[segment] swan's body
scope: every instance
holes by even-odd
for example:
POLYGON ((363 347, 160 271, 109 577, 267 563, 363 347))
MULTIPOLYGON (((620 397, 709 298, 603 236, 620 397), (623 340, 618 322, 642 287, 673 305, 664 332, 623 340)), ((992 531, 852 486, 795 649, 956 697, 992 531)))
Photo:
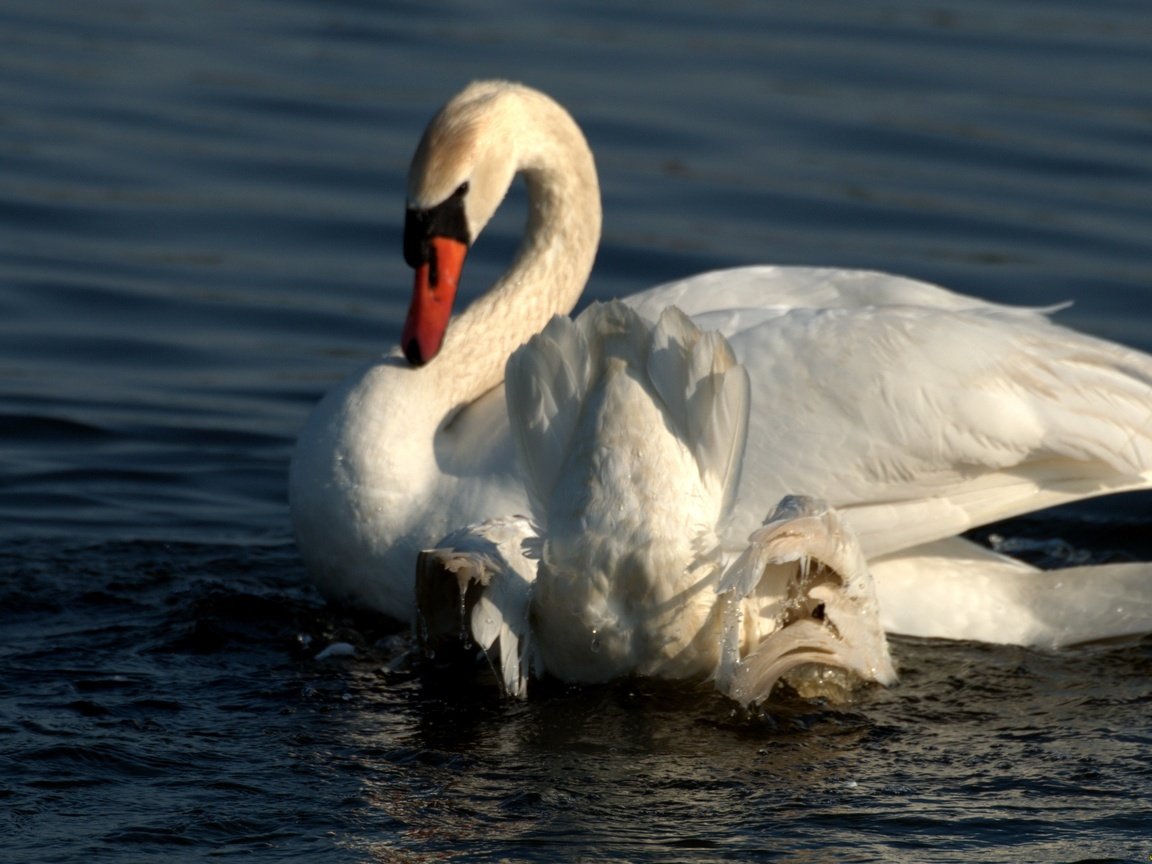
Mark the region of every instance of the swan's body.
POLYGON ((509 414, 535 522, 543 543, 532 598, 535 643, 545 669, 568 681, 602 681, 630 675, 700 679, 714 670, 718 658, 720 619, 716 590, 726 555, 720 529, 731 508, 743 453, 749 406, 748 377, 718 333, 703 334, 672 306, 663 311, 655 327, 619 303, 590 307, 576 322, 558 317, 513 356, 508 365, 507 392, 509 414))
MULTIPOLYGON (((858 271, 769 268, 714 272, 632 296, 624 302, 650 320, 675 303, 701 327, 723 332, 751 379, 748 444, 729 531, 736 550, 783 495, 798 492, 823 498, 851 524, 876 577, 886 622, 916 619, 917 596, 884 594, 885 573, 932 580, 929 564, 956 550, 955 534, 977 525, 1069 500, 1152 485, 1152 357, 1053 325, 1042 312, 1002 307, 907 279, 858 271)), ((554 314, 570 312, 589 274, 601 222, 592 156, 571 118, 546 96, 518 85, 488 82, 472 85, 448 104, 429 127, 412 167, 406 252, 417 270, 417 286, 403 341, 411 366, 397 353, 365 366, 326 396, 301 434, 292 469, 291 507, 300 552, 324 593, 410 621, 414 606, 412 566, 417 554, 460 526, 531 510, 514 458, 501 384, 506 359, 554 314), (526 175, 531 205, 526 240, 516 263, 499 283, 447 326, 444 291, 454 289, 459 257, 491 216, 517 170, 526 175)), ((955 602, 943 616, 922 625, 923 634, 958 638, 989 635, 955 602)), ((1152 628, 1147 616, 1124 624, 1124 633, 1152 628)), ((1108 568, 1092 568, 1098 581, 1110 578, 1108 568)), ((1105 625, 1093 638, 1118 634, 1105 625)))
POLYGON ((534 519, 492 520, 455 533, 421 557, 416 581, 421 634, 431 642, 462 633, 487 653, 507 692, 524 697, 531 674, 584 683, 634 676, 697 680, 714 677, 721 690, 745 704, 767 698, 778 679, 806 663, 838 667, 866 680, 892 683, 894 677, 871 578, 854 537, 835 512, 809 499, 787 498, 733 557, 734 542, 725 536, 744 450, 749 408, 749 381, 722 335, 702 332, 674 307, 665 308, 655 325, 618 302, 590 307, 575 322, 559 315, 510 358, 506 377, 508 412, 534 519))
POLYGON ((527 511, 527 500, 515 464, 501 386, 507 357, 557 313, 572 310, 590 272, 600 232, 599 192, 592 156, 575 122, 548 98, 527 89, 492 83, 475 85, 448 105, 430 126, 413 161, 409 193, 410 220, 405 252, 418 269, 418 283, 403 341, 410 352, 438 353, 436 362, 413 367, 398 351, 362 367, 324 397, 301 432, 291 470, 290 503, 298 547, 316 582, 329 597, 370 607, 406 622, 414 611, 413 567, 417 554, 456 528, 491 517, 527 511), (445 221, 451 226, 464 217, 474 236, 493 214, 517 171, 524 173, 532 201, 527 238, 515 264, 498 283, 444 329, 435 313, 450 307, 454 279, 440 258, 456 247, 446 244, 423 250, 411 214, 457 213, 445 221), (430 319, 444 339, 428 335, 430 319), (433 283, 431 270, 439 270, 440 284, 433 283), (454 195, 467 182, 468 194, 454 195))

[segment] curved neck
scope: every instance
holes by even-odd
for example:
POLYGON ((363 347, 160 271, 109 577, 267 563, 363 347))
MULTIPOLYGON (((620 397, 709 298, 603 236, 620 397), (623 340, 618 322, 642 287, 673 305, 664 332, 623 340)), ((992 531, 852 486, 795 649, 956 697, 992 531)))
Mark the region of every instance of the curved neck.
POLYGON ((602 215, 597 176, 591 151, 574 121, 550 101, 541 101, 527 117, 537 121, 519 131, 521 142, 518 169, 526 178, 530 209, 525 235, 516 259, 499 280, 450 324, 440 354, 426 369, 442 370, 443 386, 441 393, 449 410, 465 405, 503 381, 505 364, 512 352, 544 327, 553 315, 569 313, 577 302, 589 277, 600 237, 602 215))

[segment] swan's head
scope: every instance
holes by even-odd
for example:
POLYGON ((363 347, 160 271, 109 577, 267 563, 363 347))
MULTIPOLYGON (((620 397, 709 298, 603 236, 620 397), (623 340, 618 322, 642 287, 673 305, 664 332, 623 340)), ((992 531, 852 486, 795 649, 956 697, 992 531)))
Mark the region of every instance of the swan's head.
POLYGON ((413 365, 425 364, 439 351, 454 302, 460 270, 469 247, 493 215, 506 194, 521 163, 519 148, 526 128, 525 100, 547 98, 522 86, 500 81, 475 82, 448 102, 428 125, 410 167, 404 243, 405 261, 417 271, 412 301, 402 336, 402 349, 413 365))
POLYGON ((726 573, 718 590, 727 595, 731 616, 718 681, 732 697, 744 704, 765 700, 782 677, 804 696, 842 697, 859 680, 889 685, 897 680, 879 613, 873 582, 855 536, 836 512, 820 500, 792 495, 783 499, 761 529, 751 535, 749 548, 726 573))
POLYGON ((573 118, 551 98, 526 86, 503 81, 482 81, 471 84, 442 108, 426 129, 410 168, 404 246, 406 260, 416 271, 414 293, 402 337, 403 352, 414 366, 429 362, 440 350, 451 313, 460 272, 467 250, 497 210, 518 171, 526 176, 530 203, 527 233, 520 263, 534 262, 544 269, 525 282, 551 295, 540 299, 534 319, 541 326, 553 313, 570 311, 584 286, 599 238, 600 219, 599 189, 591 151, 573 118), (551 270, 560 260, 564 263, 564 275, 551 270), (561 255, 550 254, 547 249, 564 251, 561 255), (537 255, 525 256, 530 247, 537 255))

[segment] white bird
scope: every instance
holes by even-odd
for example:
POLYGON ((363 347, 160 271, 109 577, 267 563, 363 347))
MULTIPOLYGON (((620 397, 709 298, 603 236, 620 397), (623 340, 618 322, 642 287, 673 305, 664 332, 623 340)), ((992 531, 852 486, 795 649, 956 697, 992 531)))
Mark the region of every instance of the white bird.
POLYGON ((523 698, 529 678, 547 674, 568 682, 593 683, 634 676, 682 680, 714 679, 721 690, 744 704, 766 700, 779 678, 814 663, 887 684, 895 680, 871 578, 851 531, 821 502, 787 497, 734 560, 729 551, 740 544, 724 536, 740 474, 749 412, 749 379, 721 334, 702 332, 674 307, 667 307, 654 325, 619 302, 589 307, 575 322, 559 315, 510 358, 507 369, 507 408, 534 519, 489 520, 456 533, 421 556, 417 576, 418 628, 427 645, 461 634, 486 652, 507 693, 523 698))
MULTIPOLYGON (((753 267, 708 273, 625 298, 628 305, 650 321, 675 304, 701 328, 724 333, 751 380, 748 442, 728 535, 744 541, 780 498, 794 491, 825 500, 853 528, 877 584, 885 627, 920 635, 1055 644, 1152 630, 1152 575, 1102 566, 1068 573, 1100 612, 1091 628, 1070 628, 1080 611, 1057 604, 1037 624, 1001 632, 984 624, 990 604, 1007 603, 1000 621, 1027 613, 1049 587, 1027 569, 955 537, 970 527, 1071 500, 1152 485, 1152 357, 1057 326, 1041 311, 1005 307, 897 276, 847 270, 753 267), (980 584, 957 588, 956 577, 987 571, 1015 586, 990 598, 980 584)), ((410 621, 414 611, 413 563, 417 554, 459 527, 530 510, 516 465, 501 383, 507 358, 555 315, 571 311, 587 279, 600 237, 600 203, 593 157, 576 124, 558 104, 536 90, 505 82, 477 82, 449 101, 428 126, 410 169, 405 253, 417 276, 400 350, 363 366, 325 396, 300 434, 292 467, 289 495, 298 548, 325 594, 410 621), (448 321, 463 256, 497 208, 516 173, 525 176, 531 206, 521 253, 502 278, 458 317, 448 321)))

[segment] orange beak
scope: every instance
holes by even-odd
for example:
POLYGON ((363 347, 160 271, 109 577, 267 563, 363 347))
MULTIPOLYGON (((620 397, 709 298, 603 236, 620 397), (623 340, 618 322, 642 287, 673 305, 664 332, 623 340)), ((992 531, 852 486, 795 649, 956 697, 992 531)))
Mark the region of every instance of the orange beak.
POLYGON ((445 237, 435 236, 428 241, 428 260, 416 267, 414 289, 406 321, 402 332, 401 345, 406 358, 413 366, 421 366, 433 359, 440 350, 451 314, 460 275, 468 247, 465 243, 445 237))

